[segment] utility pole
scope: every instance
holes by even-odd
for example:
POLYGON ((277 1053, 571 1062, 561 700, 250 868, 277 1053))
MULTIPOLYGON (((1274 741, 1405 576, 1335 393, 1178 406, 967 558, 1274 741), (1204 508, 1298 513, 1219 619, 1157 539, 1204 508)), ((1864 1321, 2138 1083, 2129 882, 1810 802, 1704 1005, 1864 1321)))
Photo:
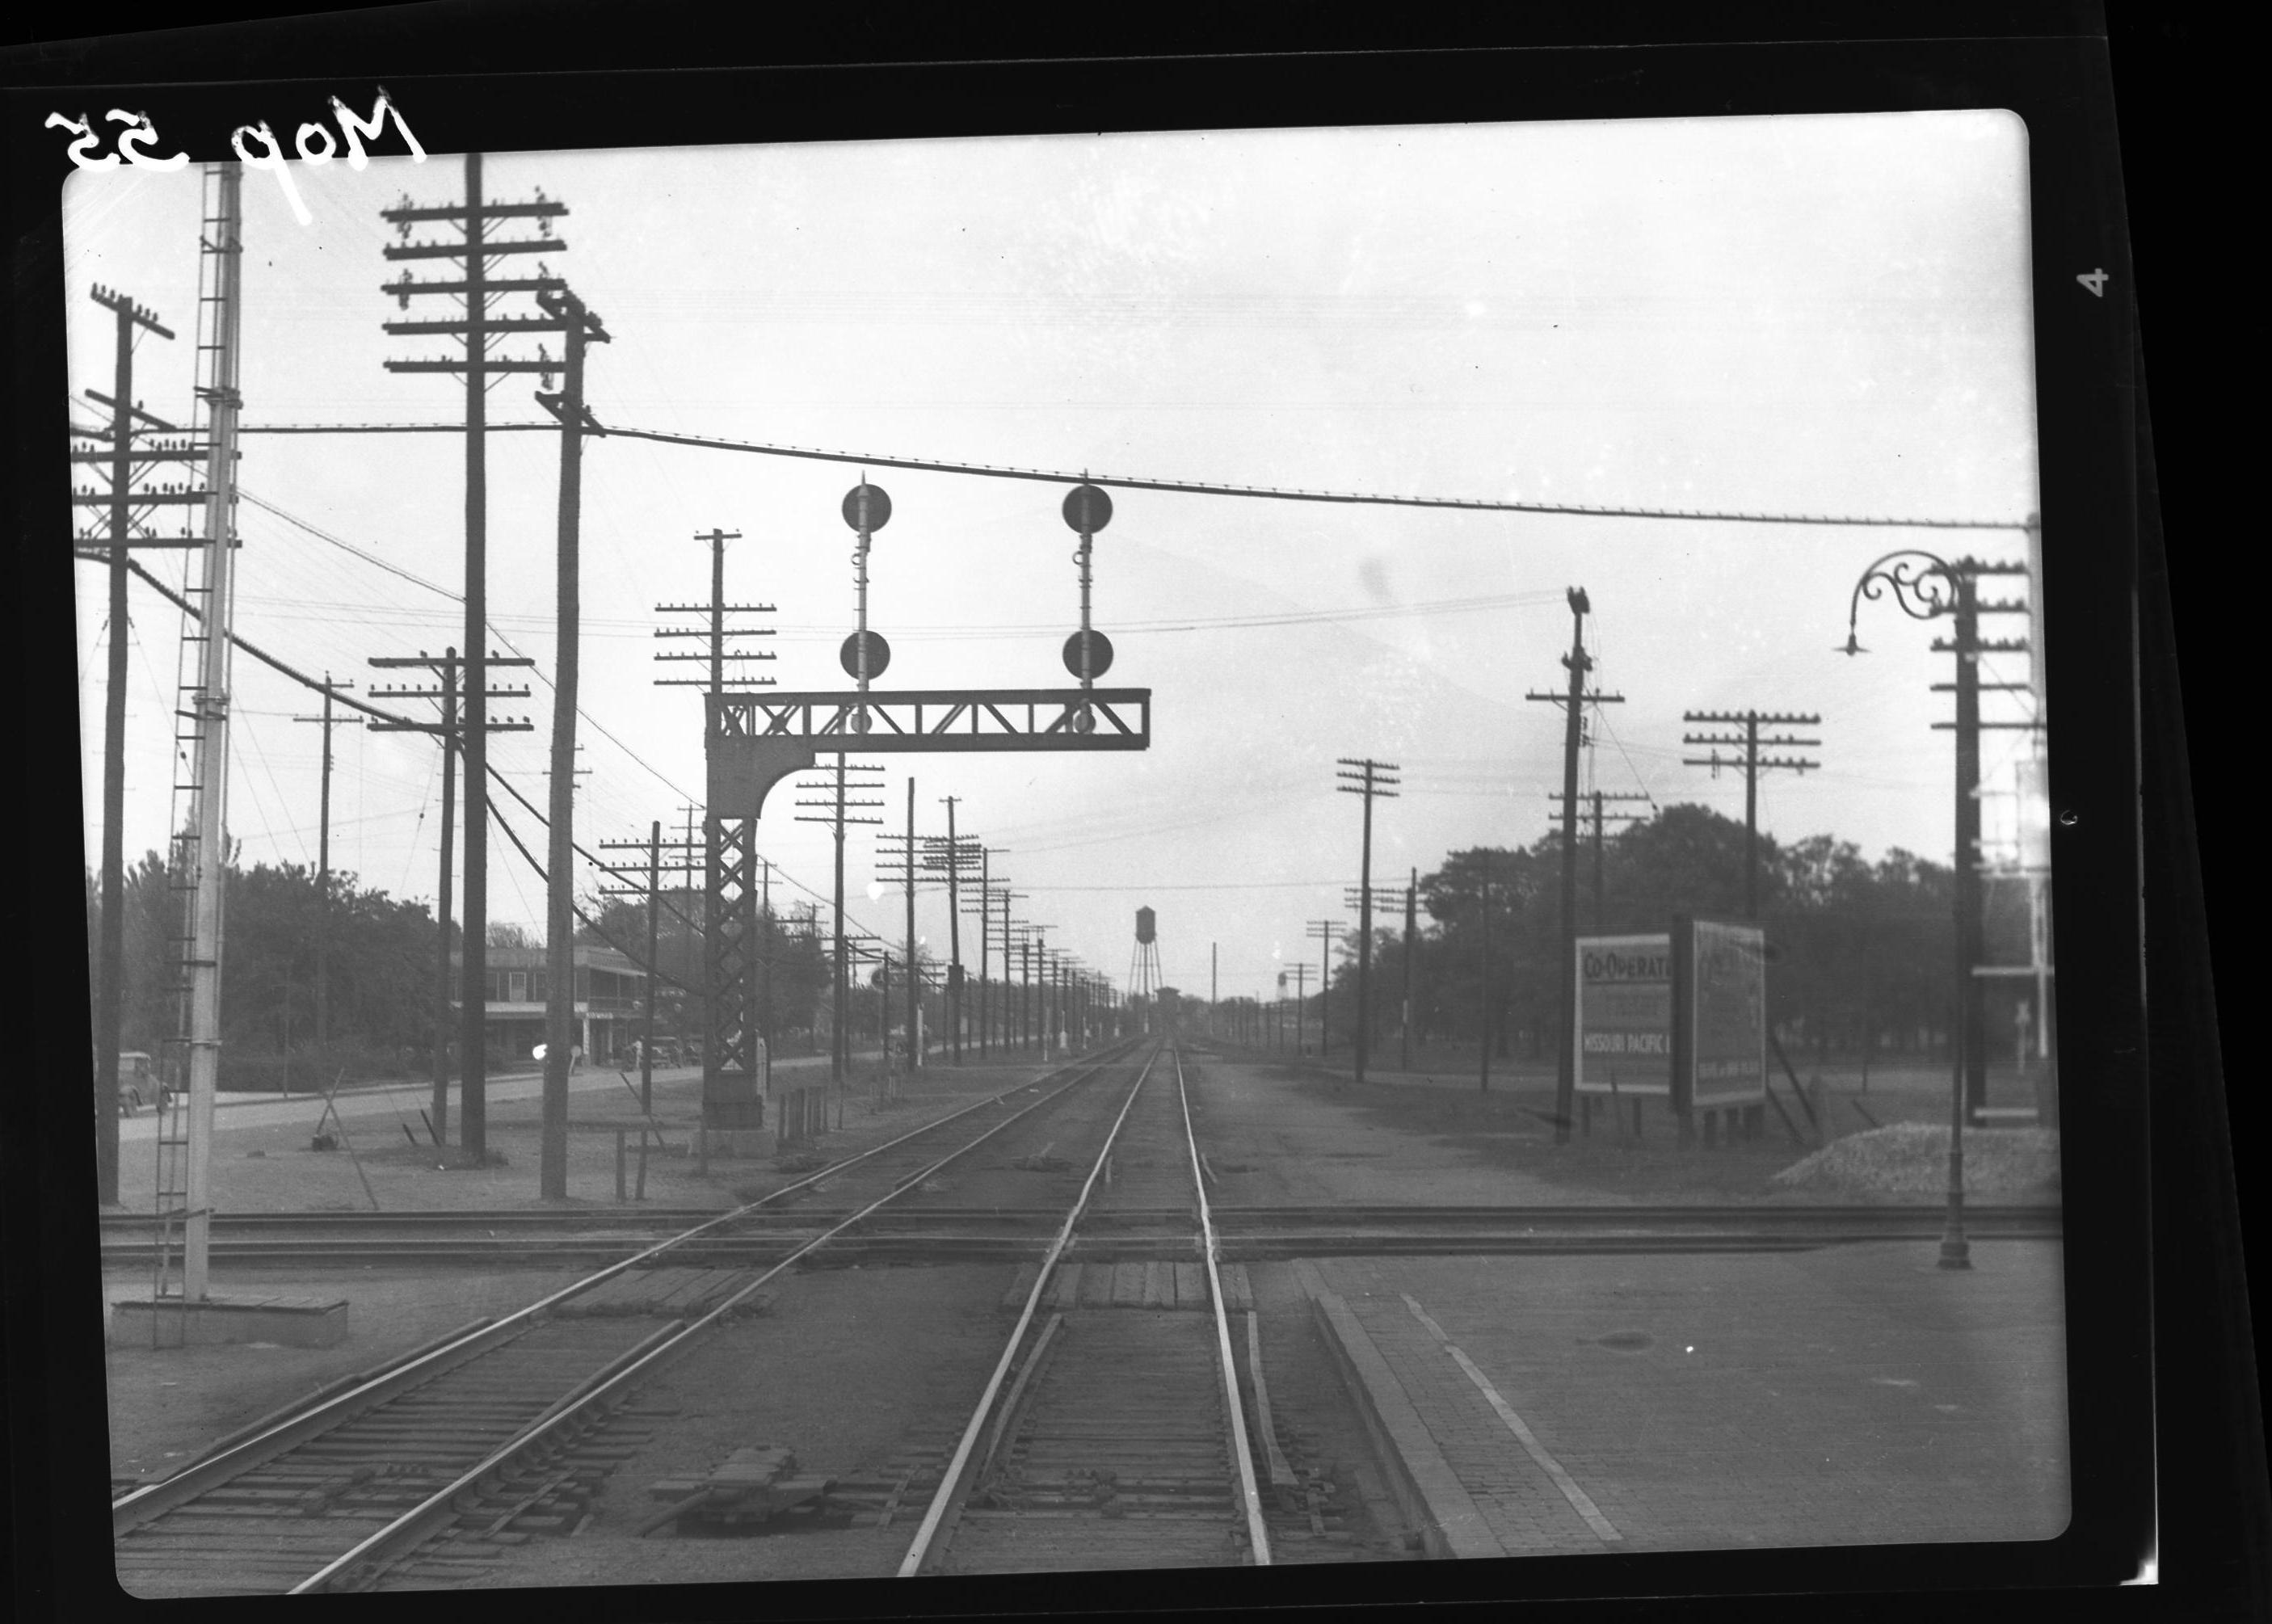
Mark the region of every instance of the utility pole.
POLYGON ((1623 702, 1623 696, 1587 692, 1584 677, 1593 664, 1583 646, 1583 622, 1591 607, 1583 587, 1571 587, 1566 595, 1574 619, 1572 649, 1561 661, 1570 674, 1566 694, 1530 692, 1526 699, 1566 706, 1561 887, 1558 937, 1561 962, 1557 1042, 1556 1143, 1568 1142, 1574 1097, 1574 1057, 1572 1052, 1576 1014, 1575 939, 1578 784, 1579 753, 1584 740, 1582 708, 1586 703, 1623 702))
POLYGON ((362 725, 363 718, 335 716, 333 703, 335 688, 354 686, 352 683, 335 685, 327 670, 323 688, 323 714, 319 716, 295 716, 295 722, 319 724, 323 730, 320 776, 317 933, 315 958, 315 1022, 316 1046, 319 1055, 325 1051, 328 1040, 327 1007, 327 952, 331 904, 328 852, 331 799, 331 781, 333 763, 333 730, 338 725, 362 725))
POLYGON ((1395 765, 1366 760, 1340 759, 1338 790, 1362 796, 1364 804, 1361 878, 1358 1003, 1353 1080, 1364 1083, 1370 1044, 1370 968, 1371 944, 1371 887, 1370 879, 1373 800, 1377 798, 1396 798, 1394 788, 1401 780, 1390 775, 1401 770, 1395 765))
POLYGON ((925 855, 926 843, 916 834, 916 781, 909 779, 906 828, 904 834, 879 835, 876 872, 879 881, 898 880, 903 886, 906 903, 905 958, 909 969, 907 1011, 909 1051, 908 1067, 911 1074, 921 1057, 916 1036, 920 1020, 921 978, 914 970, 918 962, 916 911, 916 888, 935 866, 925 855))
POLYGON ((1975 1121, 1986 1103, 1984 1011, 1980 969, 1985 957, 1981 875, 1981 734, 1984 729, 2008 728, 2040 731, 2041 719, 2011 722, 1984 721, 1980 703, 1983 690, 2033 692, 2032 683, 1983 683, 1978 663, 1983 654, 2033 652, 2028 640, 1983 640, 1978 625, 1982 615, 2032 615, 2029 601, 1979 601, 1978 582, 1983 575, 2027 576, 2026 565, 1993 565, 1967 558, 1954 564, 1954 639, 1935 639, 1932 649, 1955 655, 1954 682, 1933 685, 1934 691, 1954 692, 1954 721, 1932 724, 1935 729, 1955 733, 1955 798, 1954 903, 1957 921, 1956 1019, 1952 1037, 1962 1080, 1963 1110, 1968 1121, 1975 1121))
MULTIPOLYGON (((1604 889, 1604 821, 1628 823, 1647 821, 1647 814, 1624 812, 1606 812, 1604 803, 1654 802, 1647 792, 1608 793, 1596 790, 1585 793, 1591 805, 1592 840, 1592 901, 1591 924, 1597 932, 1603 928, 1605 913, 1604 889)), ((1561 797, 1558 791, 1549 791, 1549 799, 1558 802, 1561 797)))
MULTIPOLYGON (((990 874, 990 857, 1005 853, 1005 849, 991 848, 972 842, 971 846, 977 853, 981 872, 975 906, 968 909, 977 916, 981 926, 978 955, 979 977, 977 1034, 980 1057, 983 1059, 989 1055, 994 1022, 990 990, 991 984, 992 917, 996 901, 1001 893, 990 874)), ((1006 1037, 1006 1019, 1002 1025, 1006 1037)))
MULTIPOLYGON (((745 1094, 761 1088, 762 1080, 736 1069, 743 1059, 731 1052, 756 1022, 746 1005, 744 972, 753 952, 756 854, 751 840, 728 841, 728 818, 710 805, 704 816, 706 965, 704 977, 703 1125, 729 1133, 761 1126, 764 1100, 745 1094)), ((655 678, 655 685, 699 687, 713 697, 728 692, 774 685, 774 678, 743 675, 741 662, 772 661, 774 654, 729 647, 729 639, 774 636, 771 627, 729 626, 728 615, 773 613, 771 603, 732 604, 726 601, 723 563, 726 543, 742 535, 715 528, 693 536, 711 549, 711 589, 706 603, 656 604, 656 613, 702 616, 705 625, 658 627, 655 639, 706 639, 707 649, 689 653, 665 650, 653 656, 658 663, 699 662, 708 668, 702 677, 655 678), (735 679, 728 682, 727 662, 737 662, 735 679)))
POLYGON ((465 203, 429 207, 404 205, 381 213, 403 240, 382 249, 388 261, 437 259, 459 261, 458 280, 414 280, 407 264, 400 278, 381 286, 407 311, 412 297, 437 296, 462 300, 462 320, 385 322, 382 330, 392 335, 443 335, 462 341, 463 356, 385 362, 387 371, 400 373, 457 373, 464 381, 466 421, 464 655, 465 852, 460 1047, 465 1155, 478 1164, 485 1156, 487 855, 487 700, 486 537, 486 398, 491 378, 515 373, 544 374, 557 370, 557 363, 493 354, 493 342, 521 332, 554 330, 554 318, 497 314, 490 303, 498 294, 560 292, 565 284, 542 269, 534 277, 502 278, 490 275, 490 260, 504 255, 561 253, 568 245, 551 236, 551 221, 567 213, 566 206, 537 194, 534 201, 503 205, 484 200, 482 153, 465 155, 465 203), (512 219, 534 219, 542 235, 534 239, 499 239, 489 235, 491 223, 512 219), (458 242, 411 243, 413 227, 433 222, 449 224, 461 234, 458 242))
POLYGON ((1219 969, 1217 944, 1210 942, 1210 1029, 1219 1037, 1217 1009, 1219 1002, 1219 969))
POLYGON ((1019 1029, 1020 1047, 1030 1050, 1033 1044, 1034 1029, 1032 1004, 1035 938, 1031 926, 1021 926, 1020 947, 1022 969, 1019 999, 1019 1029))
POLYGON ((916 954, 916 781, 911 775, 908 781, 907 826, 905 842, 906 955, 908 990, 908 1074, 911 1078, 922 1060, 923 1046, 920 1036, 920 977, 916 954))
POLYGON ((1304 1050, 1304 1026, 1305 1015, 1306 982, 1307 967, 1305 962, 1298 962, 1290 968, 1290 973, 1296 977, 1296 992, 1294 1006, 1296 1018, 1295 1049, 1297 1055, 1304 1050))
POLYGON ((561 494, 559 498, 559 575, 555 617, 555 672, 552 688, 552 854, 545 866, 545 1088, 536 1190, 549 1200, 564 1200, 568 1191, 568 1072, 575 1060, 575 722, 581 626, 581 511, 584 507, 584 433, 601 430, 584 400, 584 348, 590 343, 609 343, 607 330, 568 288, 555 293, 539 293, 535 300, 556 324, 565 348, 559 393, 536 392, 536 401, 561 423, 561 494))
POLYGON ((948 1024, 952 1038, 953 1061, 958 1066, 962 1063, 963 973, 959 954, 960 874, 961 849, 956 838, 955 808, 960 797, 949 796, 939 798, 947 809, 948 832, 945 844, 945 857, 947 877, 950 939, 950 962, 947 987, 948 1024))
MULTIPOLYGON (((714 528, 708 533, 697 533, 693 539, 707 543, 711 550, 711 593, 707 603, 655 604, 656 613, 699 615, 706 617, 706 625, 661 627, 654 632, 655 639, 691 638, 706 640, 708 648, 698 653, 660 652, 653 657, 658 662, 699 662, 707 665, 707 677, 656 679, 656 685, 695 686, 714 692, 726 691, 725 662, 766 662, 777 658, 771 651, 751 651, 729 647, 729 639, 774 636, 774 628, 727 625, 728 615, 773 614, 775 606, 766 603, 735 604, 726 602, 723 567, 725 543, 741 539, 741 533, 714 528)), ((737 674, 734 688, 774 685, 771 677, 751 677, 737 674)))
MULTIPOLYGON (((205 544, 202 548, 203 644, 196 688, 183 696, 194 733, 190 774, 192 834, 176 842, 189 860, 173 866, 193 876, 186 957, 188 1109, 183 1177, 178 1193, 183 1225, 183 1293, 184 1340, 187 1305, 208 1298, 212 1135, 220 1049, 224 878, 228 854, 226 812, 234 610, 237 440, 241 393, 243 164, 222 164, 206 171, 213 202, 202 224, 201 304, 198 387, 206 429, 205 544)), ((165 1204, 170 1181, 161 1175, 159 1201, 165 1204)))
POLYGON ((1745 784, 1745 917, 1758 918, 1759 897, 1757 791, 1760 773, 1774 769, 1790 769, 1800 775, 1820 767, 1820 761, 1799 757, 1761 755, 1762 749, 1820 747, 1821 740, 1781 734, 1761 737, 1760 727, 1820 726, 1821 718, 1815 715, 1768 713, 1748 710, 1739 713, 1685 712, 1685 722, 1741 726, 1741 734, 1684 734, 1684 745, 1712 746, 1709 757, 1684 759, 1684 765, 1709 767, 1716 779, 1723 763, 1743 772, 1745 784), (1723 759, 1720 752, 1723 746, 1740 750, 1740 755, 1723 759))
MULTIPOLYGON (((1858 608, 1865 595, 1876 600, 1889 587, 1897 604, 1911 619, 1955 617, 1956 637, 1932 641, 1932 649, 1956 655, 1956 681, 1933 688, 1955 692, 1956 717, 1934 728, 1953 728, 1956 735, 1954 787, 1954 996, 1951 1010, 1951 1112, 1947 1194, 1947 1216, 1938 1265, 1944 1269, 1969 1269, 1969 1243, 1963 1225, 1962 1134, 1984 1098, 1984 1040, 1979 1003, 1979 731, 1984 726, 2040 730, 2042 715, 2025 721, 1987 722, 1979 716, 1979 696, 1984 686, 2038 693, 2035 684, 1981 684, 1977 661, 1984 653, 2040 654, 2027 640, 1985 641, 1977 635, 1981 614, 2033 614, 2030 602, 1979 602, 1977 580, 1984 575, 2028 576, 2030 565, 1994 565, 1967 558, 1953 563, 1921 550, 1904 549, 1873 560, 1857 580, 1850 601, 1850 634, 1842 651, 1850 656, 1865 652, 1857 639, 1858 608)), ((2031 557, 2037 520, 2032 514, 2029 525, 2031 557)))
MULTIPOLYGON (((370 657, 366 663, 378 670, 418 669, 432 673, 438 686, 373 688, 370 699, 428 698, 439 702, 439 718, 433 725, 373 719, 366 724, 370 732, 417 731, 437 735, 444 753, 443 820, 437 895, 439 981, 434 1042, 432 1124, 435 1136, 446 1145, 449 1134, 448 1088, 452 954, 451 896, 452 818, 456 793, 455 771, 470 722, 460 715, 461 671, 471 667, 452 646, 438 658, 428 655, 370 657)), ((485 1158, 485 1107, 481 1073, 461 1051, 461 1153, 467 1165, 480 1165, 485 1158)), ((532 731, 527 717, 488 720, 485 706, 481 727, 487 732, 532 731)), ((467 783, 465 804, 470 818, 488 804, 484 787, 467 783)), ((492 651, 484 663, 490 667, 530 667, 529 657, 504 657, 492 651)), ((488 700, 529 698, 530 689, 488 687, 488 700)), ((486 977, 484 974, 480 1013, 486 1022, 486 977)))
POLYGON ((797 807, 813 809, 818 815, 799 811, 795 820, 830 825, 833 834, 833 931, 832 990, 832 1085, 841 1089, 848 1078, 850 1044, 848 999, 848 962, 844 914, 845 829, 849 824, 880 825, 880 818, 860 815, 883 806, 881 799, 849 799, 851 794, 881 793, 881 780, 870 781, 865 775, 882 772, 880 766, 850 764, 840 753, 828 779, 818 784, 807 782, 798 787, 807 790, 826 790, 828 798, 796 801, 797 807), (855 771, 863 775, 856 783, 847 775, 855 771))
POLYGON ((89 296, 115 316, 116 326, 112 395, 86 391, 89 399, 111 407, 112 419, 107 429, 74 428, 78 438, 109 440, 108 450, 72 451, 72 465, 90 464, 108 475, 108 491, 74 488, 74 505, 108 508, 108 535, 73 535, 75 548, 103 548, 108 583, 108 638, 105 714, 101 938, 95 1014, 98 1194, 104 1205, 118 1202, 119 1122, 117 1085, 123 968, 123 824, 125 702, 128 673, 128 558, 132 546, 183 548, 198 544, 186 531, 181 538, 160 538, 138 530, 137 513, 159 505, 188 506, 203 502, 204 491, 172 485, 136 490, 137 481, 158 463, 198 461, 205 454, 201 443, 184 438, 137 442, 138 421, 158 431, 182 432, 138 410, 133 400, 133 348, 138 328, 171 341, 175 334, 130 297, 97 284, 89 296))
POLYGON ((998 921, 989 926, 991 938, 999 941, 1002 973, 998 993, 999 1016, 997 1029, 1001 1047, 1006 1054, 1019 1044, 1022 1037, 1013 1023, 1013 990, 1015 984, 1013 902, 1028 900, 1028 894, 1012 891, 1008 879, 993 883, 993 888, 986 894, 989 909, 998 909, 998 921))
POLYGON ((1405 923, 1402 970, 1402 987, 1400 1060, 1401 1070, 1409 1071, 1414 961, 1417 952, 1416 919, 1416 867, 1410 872, 1405 893, 1405 923))
POLYGON ((1331 970, 1330 955, 1334 938, 1339 927, 1336 920, 1325 919, 1307 921, 1306 932, 1319 939, 1321 956, 1320 1059, 1329 1052, 1330 1034, 1329 1021, 1331 970))
MULTIPOLYGON (((1345 887, 1343 908, 1360 913, 1368 936, 1373 909, 1386 909, 1399 905, 1400 891, 1395 887, 1372 886, 1369 880, 1370 863, 1365 865, 1367 879, 1364 884, 1345 887)), ((1360 975, 1361 1003, 1364 1007, 1363 1019, 1369 1022, 1371 1007, 1369 993, 1364 992, 1365 978, 1360 975)))
POLYGON ((1479 1069, 1479 1092, 1488 1093, 1489 1088, 1492 1006, 1490 966, 1491 920, 1491 853, 1489 848, 1477 848, 1481 895, 1481 965, 1479 976, 1479 1026, 1481 1036, 1479 1069))
MULTIPOLYGON (((661 842, 660 820, 653 822, 646 841, 605 841, 598 842, 599 849, 645 852, 646 859, 644 885, 602 887, 603 895, 642 897, 646 917, 647 992, 642 1052, 641 1080, 642 1113, 652 1116, 652 1077, 657 990, 662 977, 659 960, 659 918, 661 904, 661 879, 666 870, 661 855, 668 849, 675 855, 667 871, 683 880, 702 872, 691 841, 668 842, 661 842)), ((604 864, 606 872, 619 877, 632 871, 604 864)))

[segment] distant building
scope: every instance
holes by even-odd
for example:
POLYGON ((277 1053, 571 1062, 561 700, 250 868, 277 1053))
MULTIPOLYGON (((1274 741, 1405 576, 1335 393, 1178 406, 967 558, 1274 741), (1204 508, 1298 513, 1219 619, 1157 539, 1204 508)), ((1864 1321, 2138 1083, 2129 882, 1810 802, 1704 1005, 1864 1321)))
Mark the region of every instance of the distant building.
MULTIPOLYGON (((630 958, 608 947, 578 945, 572 949, 576 984, 573 1009, 579 1044, 588 1064, 626 1059, 630 1044, 642 1030, 647 977, 645 971, 630 958)), ((547 950, 542 947, 491 947, 485 953, 488 989, 486 1015, 487 1051, 492 1060, 528 1062, 535 1047, 547 1042, 547 950)))

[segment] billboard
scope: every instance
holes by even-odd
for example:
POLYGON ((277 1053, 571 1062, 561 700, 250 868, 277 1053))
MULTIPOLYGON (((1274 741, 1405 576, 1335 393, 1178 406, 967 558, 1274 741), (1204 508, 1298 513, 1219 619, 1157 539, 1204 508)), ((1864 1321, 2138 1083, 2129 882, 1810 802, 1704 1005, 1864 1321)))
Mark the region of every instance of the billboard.
POLYGON ((1764 934, 1759 926, 1676 918, 1671 953, 1678 990, 1675 1004, 1674 1073, 1682 1086, 1675 1102, 1687 1108, 1709 1111, 1763 1102, 1767 1092, 1767 1042, 1764 934))
POLYGON ((1670 1096, 1672 1075, 1672 937, 1662 933, 1577 938, 1573 1074, 1577 1091, 1618 1097, 1627 1095, 1670 1096))

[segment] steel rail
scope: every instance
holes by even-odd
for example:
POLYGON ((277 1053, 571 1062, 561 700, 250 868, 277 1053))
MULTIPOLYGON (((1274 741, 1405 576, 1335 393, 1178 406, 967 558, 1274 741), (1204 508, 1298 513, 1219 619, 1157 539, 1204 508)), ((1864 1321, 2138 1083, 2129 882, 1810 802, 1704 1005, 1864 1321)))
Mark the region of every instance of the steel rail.
MULTIPOLYGON (((400 1364, 155 1483, 142 1486, 111 1502, 114 1538, 299 1444, 512 1339, 556 1306, 639 1265, 893 1148, 1021 1092, 1046 1086, 1051 1076, 1074 1069, 1087 1059, 944 1116, 724 1214, 617 1261, 504 1317, 400 1364)), ((1108 1051, 1090 1069, 1035 1104, 1043 1104, 1105 1068, 1117 1056, 1108 1051)))
POLYGON ((1036 1270, 1036 1276, 1011 1336, 981 1396, 896 1575, 903 1578, 916 1575, 931 1553, 931 1544, 955 1498, 981 1433, 1051 1279, 1051 1275, 1111 1154, 1122 1127, 1162 1051, 1156 1046, 1132 1087, 1056 1238, 1036 1270))
MULTIPOLYGON (((1738 1222, 1785 1228, 1828 1224, 1895 1228, 1945 1216, 1941 1206, 1893 1203, 1805 1204, 1693 1203, 1690 1204, 1569 1203, 1556 1205, 1216 1205, 1213 1209, 1225 1231, 1249 1224, 1379 1224, 1456 1226, 1491 1224, 1588 1227, 1614 1224, 1633 1228, 1720 1224, 1738 1222)), ((433 1209, 396 1212, 217 1212, 211 1220, 217 1235, 228 1230, 356 1232, 489 1228, 554 1232, 562 1239, 605 1240, 611 1228, 655 1230, 687 1225, 721 1216, 712 1208, 647 1209, 557 1212, 510 1209, 433 1209)), ((2056 1201, 1973 1206, 1967 1212, 2003 1223, 2057 1223, 2063 1210, 2056 1201)), ((114 1246, 145 1239, 154 1224, 146 1214, 100 1214, 101 1227, 114 1246)), ((1058 1208, 988 1209, 969 1219, 1058 1221, 1058 1208)), ((1095 1222, 1133 1222, 1172 1216, 1172 1212, 1136 1210, 1098 1215, 1095 1222)), ((739 1214, 824 1222, 835 1215, 813 1209, 761 1215, 753 1202, 739 1214)), ((769 1201, 854 1164, 855 1156, 763 1198, 769 1201)), ((945 1117, 911 1131, 919 1134, 953 1119, 945 1117)), ((891 1149, 911 1134, 876 1149, 891 1149)), ((910 1222, 928 1215, 910 1211, 910 1222)), ((977 1103, 998 1103, 1004 1094, 977 1103)))
POLYGON ((1244 1412, 1239 1399, 1228 1321, 1218 1264, 1218 1242, 1212 1220, 1178 1048, 1170 1051, 1175 1064, 1178 1096, 1199 1211, 1226 1409, 1233 1440, 1254 1566, 1271 1564, 1271 1552, 1246 1432, 1244 1412))
MULTIPOLYGON (((1104 1071, 1118 1056, 1107 1054, 1081 1074, 987 1129, 977 1137, 908 1176, 884 1195, 801 1246, 703 1314, 632 1358, 620 1359, 613 1373, 592 1381, 572 1401, 561 1403, 452 1481, 286 1592, 294 1595, 324 1592, 362 1566, 385 1560, 423 1542, 444 1518, 454 1516, 456 1497, 508 1467, 516 1457, 534 1450, 588 1411, 602 1408, 740 1307, 743 1303, 803 1257, 1018 1121, 1104 1071)), ((1034 1084, 1011 1092, 1029 1091, 1034 1084)))

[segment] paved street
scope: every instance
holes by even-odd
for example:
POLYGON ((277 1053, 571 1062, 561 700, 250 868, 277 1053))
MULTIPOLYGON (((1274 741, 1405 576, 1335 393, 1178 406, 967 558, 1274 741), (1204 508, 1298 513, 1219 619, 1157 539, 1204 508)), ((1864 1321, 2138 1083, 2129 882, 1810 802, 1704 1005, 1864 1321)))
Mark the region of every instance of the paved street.
POLYGON ((1969 1274, 1939 1271, 1930 1249, 1910 1245, 1845 1246, 1796 1254, 1594 1258, 1342 1259, 1306 1266, 1347 1304, 1498 1546, 1506 1553, 2051 1538, 2067 1521, 2066 1426, 2060 1250, 2044 1243, 1977 1244, 1969 1274))

